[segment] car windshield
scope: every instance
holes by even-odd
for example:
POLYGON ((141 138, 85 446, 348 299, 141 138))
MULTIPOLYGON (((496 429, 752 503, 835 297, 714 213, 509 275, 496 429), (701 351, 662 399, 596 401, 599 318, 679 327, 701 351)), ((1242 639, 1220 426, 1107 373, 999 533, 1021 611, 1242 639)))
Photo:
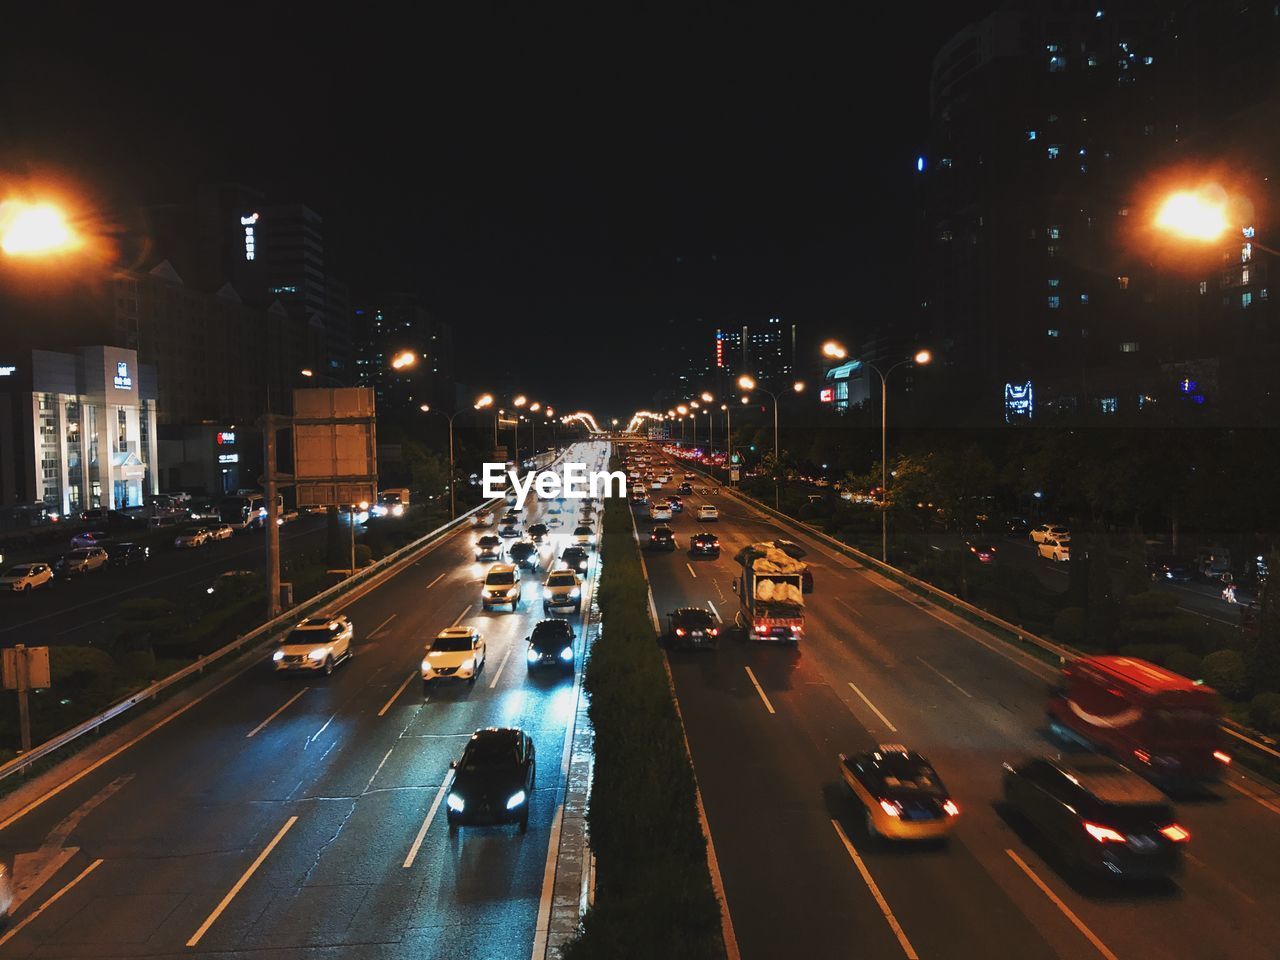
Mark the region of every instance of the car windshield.
POLYGON ((480 546, 492 546, 496 545, 500 542, 498 538, 494 536, 484 536, 478 542, 480 546))
POLYGON ((575 535, 588 535, 592 533, 592 530, 588 527, 580 526, 575 529, 575 535))
POLYGON ((81 559, 90 555, 90 551, 87 549, 79 549, 72 551, 67 555, 68 559, 81 559))
POLYGON ((471 771, 515 766, 519 764, 519 754, 512 739, 493 737, 472 741, 464 753, 460 766, 462 770, 471 771))
POLYGON ((486 585, 493 586, 504 586, 513 584, 515 581, 514 573, 509 572, 490 573, 486 579, 486 585))
POLYGON ((21 565, 8 568, 5 573, 5 577, 17 578, 25 576, 32 572, 32 567, 28 565, 21 565))
POLYGON ((935 771, 928 765, 917 759, 899 755, 887 755, 873 767, 888 790, 924 793, 940 793, 942 789, 935 771))
POLYGON ((576 585, 576 578, 572 573, 566 574, 554 574, 547 580, 547 585, 551 587, 563 587, 576 585))
POLYGON ((467 651, 471 649, 472 641, 470 636, 445 636, 434 639, 430 646, 432 652, 448 652, 467 651))
POLYGON ((285 638, 284 643, 288 645, 303 645, 327 641, 328 631, 322 628, 300 628, 291 631, 285 638))

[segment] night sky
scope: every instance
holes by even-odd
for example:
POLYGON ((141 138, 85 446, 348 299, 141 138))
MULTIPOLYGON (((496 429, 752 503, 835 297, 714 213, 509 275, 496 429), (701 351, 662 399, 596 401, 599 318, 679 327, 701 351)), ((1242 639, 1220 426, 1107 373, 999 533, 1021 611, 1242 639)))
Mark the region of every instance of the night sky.
POLYGON ((913 161, 927 132, 929 63, 942 41, 993 4, 887 4, 861 15, 804 16, 781 4, 744 10, 720 4, 700 13, 613 4, 594 18, 550 20, 533 12, 470 7, 466 20, 393 5, 343 8, 345 16, 307 19, 320 6, 44 5, 23 24, 10 18, 0 78, 0 171, 17 180, 59 169, 84 182, 106 217, 139 204, 183 198, 200 181, 235 180, 259 186, 273 199, 306 201, 325 217, 327 252, 358 298, 383 289, 410 289, 458 330, 458 375, 481 387, 505 371, 555 402, 620 413, 646 401, 653 388, 640 352, 670 321, 699 316, 739 323, 777 315, 799 322, 807 336, 852 332, 910 302, 907 278, 913 161), (497 337, 522 347, 518 362, 494 358, 497 337))

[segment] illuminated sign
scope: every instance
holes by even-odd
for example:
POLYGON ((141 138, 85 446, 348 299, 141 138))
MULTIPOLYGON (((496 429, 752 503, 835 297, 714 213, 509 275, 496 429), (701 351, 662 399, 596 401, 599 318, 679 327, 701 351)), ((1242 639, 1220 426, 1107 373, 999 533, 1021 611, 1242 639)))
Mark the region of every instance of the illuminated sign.
POLYGON ((16 366, 0 366, 0 376, 10 376, 15 374, 17 369, 16 366))
POLYGON ((1034 412, 1034 399, 1032 382, 1028 380, 1024 385, 1017 385, 1006 383, 1004 389, 1005 420, 1007 424, 1015 417, 1024 417, 1029 420, 1033 418, 1034 412))
POLYGON ((245 257, 246 261, 253 261, 256 257, 256 246, 255 225, 259 218, 259 214, 256 212, 247 217, 241 216, 240 222, 244 229, 244 237, 245 257))
POLYGON ((820 402, 827 403, 834 402, 835 397, 833 388, 822 388, 819 393, 819 398, 820 402))
POLYGON ((216 433, 216 443, 219 445, 234 445, 236 441, 236 434, 232 431, 224 431, 216 433))
POLYGON ((230 464, 239 462, 239 456, 235 453, 230 454, 218 454, 218 464, 230 464))
POLYGON ((117 369, 116 374, 113 379, 113 384, 115 388, 125 390, 130 390, 134 387, 132 379, 129 375, 127 362, 121 361, 116 363, 117 369))
POLYGON ((717 331, 716 336, 716 345, 715 349, 716 357, 716 364, 717 368, 723 368, 724 364, 723 359, 723 344, 724 336, 721 331, 717 331))
POLYGON ((1196 391, 1198 387, 1198 383, 1191 379, 1185 378, 1179 382, 1179 390, 1184 394, 1191 394, 1196 391))

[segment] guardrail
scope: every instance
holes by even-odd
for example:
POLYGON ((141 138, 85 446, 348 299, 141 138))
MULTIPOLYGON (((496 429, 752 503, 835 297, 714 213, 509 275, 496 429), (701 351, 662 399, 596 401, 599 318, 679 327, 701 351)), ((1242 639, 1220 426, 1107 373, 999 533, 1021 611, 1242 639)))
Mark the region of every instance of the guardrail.
POLYGON ((287 611, 187 666, 120 701, 99 714, 52 738, 0 766, 0 781, 22 772, 35 763, 51 755, 81 737, 96 730, 141 704, 156 697, 209 667, 255 645, 264 645, 281 627, 290 626, 334 600, 380 576, 398 564, 469 521, 476 513, 493 508, 504 501, 501 497, 483 503, 320 593, 303 601, 287 611))
MULTIPOLYGON (((833 537, 807 523, 772 508, 728 484, 724 484, 697 465, 685 464, 689 468, 711 479, 720 491, 774 518, 799 529, 818 540, 886 576, 957 609, 986 624, 997 627, 1020 642, 1030 645, 1063 661, 1088 656, 1084 651, 1046 639, 905 572, 833 537)), ((1277 741, 1224 716, 1221 729, 1236 741, 1262 755, 1268 766, 1274 766, 1280 758, 1277 741)))

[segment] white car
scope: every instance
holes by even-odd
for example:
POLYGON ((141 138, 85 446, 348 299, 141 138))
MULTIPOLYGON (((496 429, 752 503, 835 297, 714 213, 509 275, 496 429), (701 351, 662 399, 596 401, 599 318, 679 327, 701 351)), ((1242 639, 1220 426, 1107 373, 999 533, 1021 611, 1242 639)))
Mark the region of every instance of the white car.
POLYGON ((545 582, 542 590, 544 614, 558 609, 571 608, 578 613, 581 609, 582 580, 573 570, 559 570, 551 573, 545 582))
POLYGON ((649 516, 652 521, 668 521, 672 520, 673 512, 669 503, 659 501, 655 501, 650 505, 649 516))
POLYGON ((72 548, 80 548, 100 546, 102 542, 109 538, 108 532, 102 531, 85 531, 72 537, 70 543, 72 548))
POLYGON ((719 517, 718 508, 710 504, 704 504, 697 507, 696 518, 699 521, 718 521, 719 517))
POLYGON ((209 528, 209 540, 231 540, 234 535, 234 530, 229 524, 219 524, 209 528))
POLYGON ((486 612, 497 606, 510 606, 513 612, 518 609, 521 601, 521 571, 517 566, 509 564, 494 564, 489 570, 482 587, 482 607, 486 612))
POLYGON ((1046 523, 1032 529, 1029 536, 1033 543, 1040 544, 1049 539, 1062 540, 1070 537, 1070 530, 1064 525, 1052 523, 1046 523))
POLYGON ((210 539, 210 531, 206 528, 200 527, 179 534, 174 541, 174 547, 182 549, 187 549, 201 547, 207 544, 210 539))
POLYGON ((10 567, 0 575, 0 590, 28 593, 35 588, 52 585, 54 575, 49 565, 44 563, 19 564, 10 567))
POLYGON ((280 646, 273 654, 274 669, 278 672, 305 671, 320 671, 327 675, 331 674, 336 665, 353 656, 353 626, 347 617, 339 615, 332 617, 310 617, 303 620, 285 637, 280 646))
POLYGON ((1057 539, 1053 538, 1046 538, 1037 545, 1038 556, 1057 562, 1068 562, 1070 558, 1070 538, 1057 539))
POLYGON ((662 489, 663 483, 660 478, 653 478, 650 483, 650 489, 662 489))
POLYGON ((464 679, 473 684, 486 659, 486 645, 483 637, 474 627, 451 627, 443 630, 427 645, 421 665, 421 675, 424 687, 424 695, 429 691, 432 681, 451 678, 464 679))
POLYGON ((492 512, 485 510, 473 515, 472 520, 473 524, 477 526, 493 526, 495 518, 492 512))
POLYGON ((62 577, 87 574, 96 570, 106 570, 108 559, 107 551, 100 547, 88 547, 74 550, 62 556, 55 564, 55 575, 62 577))

